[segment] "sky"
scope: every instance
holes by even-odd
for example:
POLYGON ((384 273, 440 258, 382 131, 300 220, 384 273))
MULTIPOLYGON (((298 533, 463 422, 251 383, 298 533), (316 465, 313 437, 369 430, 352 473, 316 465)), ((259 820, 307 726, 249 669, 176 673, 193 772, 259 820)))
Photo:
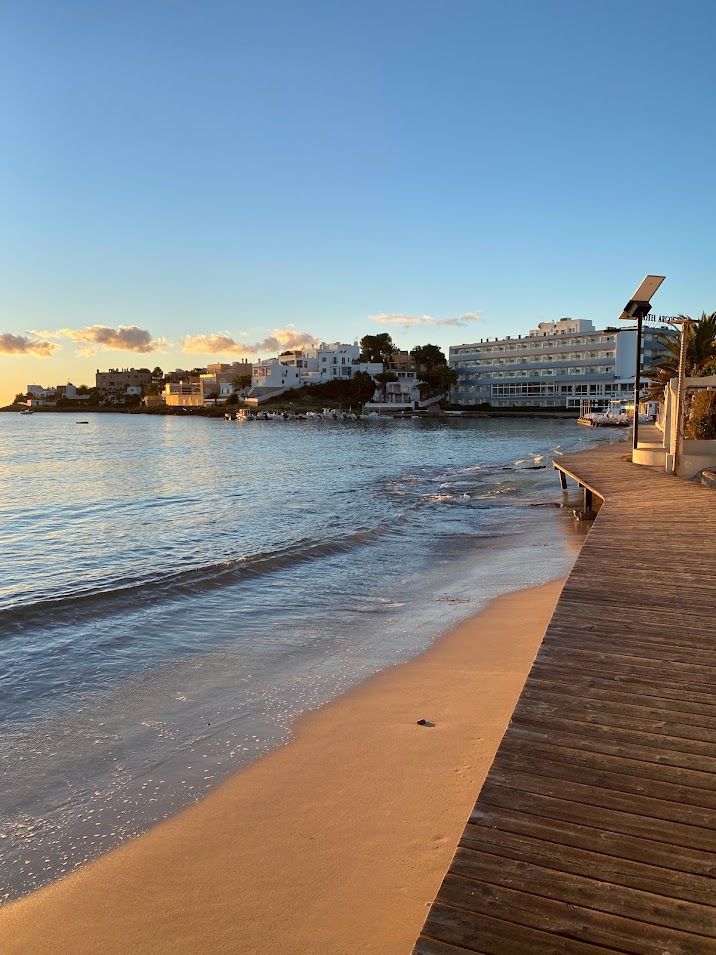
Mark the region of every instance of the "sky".
POLYGON ((0 11, 0 404, 31 384, 94 384, 94 371, 111 367, 192 368, 209 362, 275 356, 277 347, 318 340, 347 342, 386 330, 403 349, 426 343, 449 345, 529 331, 539 322, 568 316, 610 325, 647 272, 667 276, 653 303, 656 315, 695 315, 716 310, 715 137, 713 45, 716 5, 709 0, 430 0, 365 0, 350 5, 329 0, 187 0, 98 3, 88 0, 23 0, 0 11))

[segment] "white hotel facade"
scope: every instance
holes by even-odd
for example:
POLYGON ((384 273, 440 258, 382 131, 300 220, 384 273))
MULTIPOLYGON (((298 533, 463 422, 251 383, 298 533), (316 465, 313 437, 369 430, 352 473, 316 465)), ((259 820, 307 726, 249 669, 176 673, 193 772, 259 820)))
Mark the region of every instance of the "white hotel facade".
MULTIPOLYGON (((591 321, 563 318, 553 322, 544 322, 524 336, 487 339, 475 343, 450 346, 449 363, 458 375, 458 382, 451 390, 452 404, 467 406, 486 404, 496 408, 515 407, 553 407, 579 410, 585 400, 590 400, 593 410, 606 408, 610 401, 633 401, 634 378, 636 359, 636 329, 609 327, 596 331, 591 321)), ((670 331, 667 327, 643 329, 641 367, 645 369, 652 366, 664 349, 656 340, 657 334, 670 331)))

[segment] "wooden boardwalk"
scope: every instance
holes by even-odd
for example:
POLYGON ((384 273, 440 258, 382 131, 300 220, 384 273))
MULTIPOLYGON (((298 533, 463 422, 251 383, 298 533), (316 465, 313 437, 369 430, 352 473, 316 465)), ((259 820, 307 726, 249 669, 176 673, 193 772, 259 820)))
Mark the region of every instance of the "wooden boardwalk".
POLYGON ((606 951, 642 955, 708 955, 716 952, 716 547, 716 498, 712 489, 626 462, 629 447, 624 443, 560 458, 557 465, 605 501, 568 579, 513 716, 441 888, 414 949, 415 955, 458 955, 465 952, 487 955, 605 955, 606 951))

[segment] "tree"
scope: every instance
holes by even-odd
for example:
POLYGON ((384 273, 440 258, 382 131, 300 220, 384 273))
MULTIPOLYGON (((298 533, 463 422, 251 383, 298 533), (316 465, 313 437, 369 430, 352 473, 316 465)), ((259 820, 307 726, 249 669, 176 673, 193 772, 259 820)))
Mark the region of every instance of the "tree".
MULTIPOLYGON (((683 326, 686 343, 685 377, 699 376, 716 356, 716 311, 708 315, 704 312, 699 320, 694 320, 682 315, 678 316, 679 321, 689 323, 683 326)), ((654 366, 646 371, 644 375, 645 379, 651 383, 645 400, 663 401, 665 388, 668 382, 679 373, 680 337, 661 335, 656 338, 668 352, 654 366)))
POLYGON ((437 345, 427 344, 423 346, 416 346, 410 353, 411 357, 415 360, 417 366, 424 369, 425 373, 430 374, 434 367, 441 365, 446 365, 446 357, 443 351, 437 345))
POLYGON ((458 375, 455 369, 443 362, 435 367, 427 377, 429 382, 435 389, 439 393, 447 398, 450 390, 458 381, 458 375))
POLYGON ((16 394, 13 400, 13 404, 19 404, 24 403, 26 398, 25 394, 21 393, 17 393, 19 394, 16 394))
POLYGON ((381 333, 374 335, 366 335, 360 341, 361 352, 360 355, 360 361, 365 362, 374 362, 389 361, 398 350, 397 346, 393 342, 391 336, 387 333, 381 333))
POLYGON ((384 401, 386 397, 387 383, 398 381, 398 377, 394 372, 384 371, 374 375, 375 380, 379 382, 381 386, 381 394, 384 401))
POLYGON ((151 373, 152 379, 156 381, 164 379, 164 373, 160 366, 156 366, 151 373))
POLYGON ((356 393, 356 399, 362 403, 369 401, 373 394, 375 389, 373 378, 366 372, 359 371, 353 376, 352 380, 354 384, 356 393))
POLYGON ((252 375, 243 373, 245 374, 237 374, 232 381, 233 387, 237 390, 242 391, 251 386, 252 375))

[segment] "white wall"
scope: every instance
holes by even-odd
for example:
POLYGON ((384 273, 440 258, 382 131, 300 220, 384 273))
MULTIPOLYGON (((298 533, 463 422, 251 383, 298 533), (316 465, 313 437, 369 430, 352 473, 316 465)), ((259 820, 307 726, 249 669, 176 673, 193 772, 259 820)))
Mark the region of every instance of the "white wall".
POLYGON ((257 363, 252 368, 252 378, 251 387, 293 389, 301 386, 297 367, 282 364, 276 358, 268 361, 257 363))

